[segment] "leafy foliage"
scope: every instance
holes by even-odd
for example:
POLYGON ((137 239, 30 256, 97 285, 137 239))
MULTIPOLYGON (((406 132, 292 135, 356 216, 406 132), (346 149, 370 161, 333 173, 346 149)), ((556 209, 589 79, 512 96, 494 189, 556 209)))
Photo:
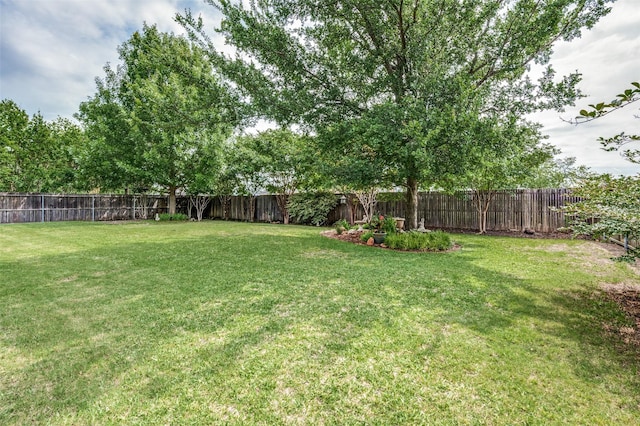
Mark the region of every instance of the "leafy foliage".
POLYGON ((531 175, 523 180, 522 186, 526 188, 536 189, 547 188, 571 188, 577 186, 581 180, 594 175, 587 166, 576 166, 576 157, 567 157, 565 158, 549 158, 531 171, 531 175))
POLYGON ((583 198, 582 200, 565 207, 564 212, 572 217, 569 227, 575 234, 599 237, 621 235, 630 239, 640 239, 640 176, 614 177, 607 175, 599 175, 587 179, 577 188, 572 191, 572 195, 583 198))
POLYGON ((327 192, 317 192, 315 193, 308 192, 304 193, 298 193, 291 196, 288 201, 288 210, 291 217, 295 222, 302 224, 309 224, 318 226, 325 224, 329 213, 335 208, 337 201, 335 194, 327 192))
POLYGON ((374 216, 371 221, 370 225, 375 228, 377 232, 381 232, 389 234, 396 232, 396 222, 392 217, 379 215, 381 216, 374 216))
POLYGON ((339 219, 334 225, 334 227, 338 235, 342 234, 344 231, 348 231, 350 229, 350 225, 348 221, 345 219, 339 219))
POLYGON ((211 65, 204 52, 184 38, 158 31, 156 27, 145 25, 142 32, 136 32, 118 50, 122 64, 114 71, 109 65, 105 66, 106 79, 97 81, 98 93, 88 101, 81 104, 78 117, 85 125, 93 143, 85 160, 87 173, 98 186, 108 189, 130 186, 148 187, 158 185, 167 189, 170 197, 169 207, 171 213, 175 213, 175 193, 178 188, 185 188, 190 194, 209 190, 213 184, 211 180, 219 166, 221 142, 228 137, 238 121, 233 100, 227 89, 218 83, 211 65))
POLYGON ((552 146, 540 143, 540 137, 537 126, 529 123, 520 123, 514 115, 505 120, 492 116, 468 120, 468 132, 458 135, 459 147, 455 155, 459 156, 458 162, 461 168, 445 175, 442 185, 449 190, 471 190, 473 202, 478 212, 478 228, 480 233, 486 233, 487 212, 491 202, 499 190, 518 188, 543 163, 551 159, 555 151, 552 146))
MULTIPOLYGON (((590 109, 582 109, 577 117, 573 121, 574 124, 578 124, 591 121, 605 116, 610 113, 626 106, 640 100, 640 83, 636 82, 631 82, 632 87, 617 95, 615 99, 607 103, 603 102, 589 105, 590 109)), ((607 138, 601 137, 598 139, 602 145, 605 151, 621 151, 621 153, 629 162, 640 164, 640 149, 625 148, 626 145, 640 141, 640 135, 636 134, 628 134, 621 132, 620 134, 607 138)))
POLYGON ((414 250, 439 251, 448 250, 452 245, 451 239, 449 235, 441 231, 437 231, 425 233, 414 231, 410 232, 391 234, 385 238, 385 245, 392 249, 405 250, 414 250))
POLYGON ((362 233, 360 237, 361 241, 366 242, 371 238, 373 237, 374 232, 372 231, 367 231, 363 233, 362 233))
POLYGON ((66 119, 60 118, 52 122, 48 122, 38 113, 30 117, 11 100, 5 99, 0 104, 0 191, 15 192, 61 192, 76 189, 77 158, 85 142, 84 132, 77 126, 66 119))
POLYGON ((579 37, 583 28, 590 28, 609 11, 606 0, 551 0, 543 3, 526 0, 499 2, 492 0, 460 1, 423 0, 382 2, 370 0, 352 0, 336 2, 266 0, 247 3, 229 0, 210 0, 224 16, 219 31, 238 52, 232 57, 216 50, 201 21, 187 12, 178 18, 193 38, 206 48, 222 74, 242 91, 257 117, 273 120, 283 125, 296 124, 316 132, 323 150, 344 164, 343 171, 369 186, 382 181, 405 186, 407 191, 407 226, 417 227, 417 192, 419 186, 430 186, 438 180, 441 172, 460 170, 456 137, 467 131, 466 120, 490 112, 499 116, 509 113, 521 116, 540 109, 561 109, 581 96, 575 87, 580 78, 577 72, 557 80, 552 66, 547 66, 543 76, 535 83, 527 74, 532 62, 548 65, 554 43, 579 37))
POLYGON ((284 217, 284 223, 289 223, 289 198, 299 190, 309 186, 316 172, 314 166, 314 153, 310 150, 313 145, 310 137, 298 134, 286 129, 279 129, 266 131, 258 134, 241 138, 238 144, 239 154, 241 162, 238 168, 231 166, 230 172, 239 178, 244 176, 245 182, 264 185, 264 188, 275 195, 278 205, 284 217))

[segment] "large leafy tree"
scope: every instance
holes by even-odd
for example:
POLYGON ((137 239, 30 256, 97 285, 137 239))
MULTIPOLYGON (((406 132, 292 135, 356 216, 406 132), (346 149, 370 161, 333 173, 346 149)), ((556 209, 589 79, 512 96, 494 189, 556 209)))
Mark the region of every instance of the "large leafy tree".
POLYGON ((608 12, 607 0, 389 0, 341 0, 321 2, 313 0, 264 0, 249 3, 229 0, 208 0, 225 15, 219 30, 237 50, 235 57, 217 52, 201 21, 187 13, 179 18, 191 35, 209 49, 217 67, 242 90, 257 114, 280 123, 307 126, 318 134, 328 150, 341 150, 345 145, 358 154, 371 149, 384 162, 387 172, 393 172, 395 184, 406 186, 409 227, 417 227, 417 195, 419 186, 433 184, 442 168, 455 169, 455 146, 448 145, 456 134, 465 131, 466 116, 499 115, 510 111, 521 115, 541 109, 560 108, 575 101, 578 73, 555 80, 552 66, 547 66, 542 77, 536 82, 528 77, 529 66, 534 62, 547 65, 555 42, 579 37, 582 29, 592 27, 599 18, 608 12), (367 138, 353 138, 353 132, 367 134, 367 138))
POLYGON ((20 158, 20 153, 29 122, 29 117, 26 112, 21 109, 12 100, 4 99, 0 104, 0 191, 15 191, 17 187, 16 179, 18 174, 20 158))
POLYGON ((145 25, 141 32, 135 32, 130 39, 118 49, 122 63, 115 71, 107 64, 105 80, 97 80, 98 91, 94 97, 81 105, 79 117, 87 126, 87 130, 95 139, 95 156, 90 156, 87 168, 95 170, 96 183, 106 187, 158 185, 165 188, 169 195, 169 212, 175 213, 175 196, 178 188, 188 189, 190 185, 202 186, 207 180, 202 177, 206 170, 197 170, 198 166, 208 167, 216 161, 204 160, 203 156, 219 155, 219 150, 214 148, 230 135, 237 122, 234 104, 228 90, 219 83, 204 51, 190 43, 186 38, 158 31, 156 27, 145 25))
POLYGON ((80 149, 84 143, 84 134, 78 126, 66 119, 61 118, 49 123, 38 113, 30 117, 11 100, 3 100, 0 104, 0 191, 37 192, 53 192, 74 190, 77 166, 76 158, 80 149))

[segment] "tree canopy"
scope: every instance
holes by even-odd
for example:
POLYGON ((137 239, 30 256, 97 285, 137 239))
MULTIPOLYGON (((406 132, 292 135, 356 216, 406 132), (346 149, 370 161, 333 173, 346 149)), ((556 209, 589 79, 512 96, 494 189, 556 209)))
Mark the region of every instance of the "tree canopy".
MULTIPOLYGON (((245 185, 251 182, 255 191, 255 184, 259 182, 264 185, 264 188, 275 195, 285 223, 289 223, 288 201, 290 196, 311 184, 317 172, 313 155, 311 138, 285 129, 275 129, 262 132, 256 135, 250 135, 242 137, 237 144, 239 165, 229 167, 238 179, 242 179, 238 183, 245 185)), ((240 187, 241 190, 249 190, 249 187, 240 187)))
POLYGON ((0 191, 19 192, 53 192, 74 190, 76 186, 77 158, 85 142, 82 130, 68 119, 60 118, 49 123, 38 113, 31 117, 13 101, 6 99, 0 102, 0 191))
POLYGON ((430 185, 443 169, 455 170, 457 135, 466 131, 468 119, 486 115, 523 114, 547 108, 559 109, 573 102, 579 94, 575 87, 580 77, 576 73, 557 79, 549 61, 554 42, 579 37, 583 28, 590 28, 608 11, 607 0, 516 0, 505 2, 490 0, 397 0, 390 1, 354 0, 320 2, 308 0, 267 0, 249 3, 222 0, 210 2, 225 15, 219 31, 238 52, 234 57, 216 50, 201 21, 187 13, 179 18, 192 37, 206 48, 222 74, 239 88, 257 115, 284 124, 298 124, 317 133, 326 150, 344 151, 345 146, 357 156, 372 151, 382 162, 396 184, 407 187, 408 227, 417 227, 417 192, 419 185, 430 185), (536 82, 529 77, 528 72, 532 63, 547 65, 542 77, 536 82))
POLYGON ((214 175, 221 142, 230 135, 238 121, 233 100, 228 90, 219 83, 210 62, 203 51, 185 38, 158 31, 156 27, 145 25, 142 32, 136 32, 118 50, 122 63, 114 71, 108 63, 105 67, 106 78, 97 80, 97 94, 81 105, 78 117, 85 125, 94 145, 86 159, 87 169, 97 185, 107 189, 131 186, 141 188, 158 185, 167 189, 170 198, 169 205, 170 213, 175 213, 175 195, 178 188, 188 189, 189 185, 195 185, 191 192, 198 192, 205 186, 212 186, 204 176, 214 175))

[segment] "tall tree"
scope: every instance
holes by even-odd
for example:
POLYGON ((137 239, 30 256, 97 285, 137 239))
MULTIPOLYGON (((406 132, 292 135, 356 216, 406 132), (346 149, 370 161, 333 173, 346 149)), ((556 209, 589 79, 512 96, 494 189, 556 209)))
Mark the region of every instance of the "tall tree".
POLYGON ((206 155, 217 155, 218 151, 209 145, 218 145, 230 135, 238 120, 230 93, 218 81, 204 51, 191 43, 185 38, 158 31, 156 27, 145 25, 142 32, 135 32, 130 39, 118 49, 122 64, 114 71, 108 64, 105 68, 106 79, 97 81, 98 92, 93 98, 81 105, 80 117, 97 141, 95 161, 90 161, 98 172, 107 171, 106 178, 101 174, 97 178, 108 186, 118 185, 153 184, 166 188, 169 195, 169 212, 175 214, 175 196, 178 188, 187 188, 199 175, 193 172, 193 164, 208 164, 199 157, 206 155))
POLYGON ((3 100, 0 104, 0 191, 37 192, 53 192, 74 190, 76 186, 75 178, 77 165, 76 160, 80 147, 84 144, 84 134, 80 128, 68 120, 61 118, 49 123, 38 113, 30 117, 11 100, 3 100))
POLYGON ((408 205, 407 226, 417 227, 417 194, 420 185, 429 185, 438 178, 437 171, 447 165, 455 168, 448 143, 457 133, 465 131, 463 115, 502 114, 510 111, 520 115, 542 109, 561 108, 577 99, 578 73, 554 80, 554 69, 549 65, 539 81, 532 81, 527 72, 532 63, 548 64, 554 42, 579 37, 583 28, 591 28, 599 18, 610 10, 605 6, 611 0, 515 0, 507 1, 485 0, 344 0, 321 2, 310 0, 267 0, 249 3, 229 0, 209 0, 225 15, 219 30, 238 53, 235 57, 217 52, 201 21, 188 13, 178 18, 193 37, 209 49, 217 67, 242 90, 258 115, 286 124, 294 123, 315 130, 328 149, 365 140, 339 136, 349 129, 369 133, 365 143, 381 157, 389 170, 394 170, 395 184, 405 186, 408 205))

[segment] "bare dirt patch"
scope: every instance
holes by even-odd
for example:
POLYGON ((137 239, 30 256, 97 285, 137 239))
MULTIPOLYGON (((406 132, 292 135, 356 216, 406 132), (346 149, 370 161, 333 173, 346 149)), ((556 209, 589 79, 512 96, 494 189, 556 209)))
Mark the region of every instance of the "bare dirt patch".
POLYGON ((601 286, 609 298, 616 302, 621 308, 633 321, 633 326, 625 327, 621 327, 616 330, 607 330, 613 332, 617 332, 626 344, 640 346, 640 285, 616 284, 617 285, 609 284, 601 286))
MULTIPOLYGON (((626 344, 632 345, 640 347, 640 284, 634 284, 623 283, 619 284, 605 284, 601 286, 603 290, 611 300, 615 301, 618 306, 629 316, 633 323, 633 327, 621 327, 616 331, 621 337, 626 344)), ((624 254, 624 248, 613 244, 608 244, 598 243, 599 246, 606 250, 614 257, 624 254)), ((640 260, 636 259, 636 261, 628 265, 640 278, 640 260)))

